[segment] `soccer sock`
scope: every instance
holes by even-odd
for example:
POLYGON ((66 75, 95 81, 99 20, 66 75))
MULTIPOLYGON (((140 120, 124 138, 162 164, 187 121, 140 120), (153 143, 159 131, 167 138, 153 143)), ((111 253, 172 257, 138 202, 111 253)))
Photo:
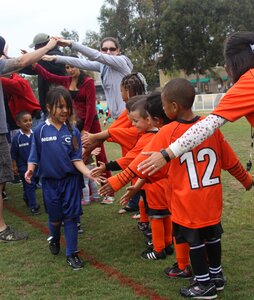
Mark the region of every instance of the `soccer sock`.
POLYGON ((189 245, 188 243, 183 243, 177 244, 174 237, 174 244, 176 259, 178 266, 178 267, 180 270, 184 270, 186 266, 190 265, 189 254, 190 250, 189 245))
POLYGON ((139 201, 139 205, 140 217, 140 222, 144 223, 148 223, 149 222, 149 218, 146 212, 146 210, 145 206, 144 201, 142 198, 142 196, 139 201))
POLYGON ((61 224, 60 220, 59 222, 51 222, 49 219, 48 221, 48 226, 50 234, 50 236, 52 236, 56 242, 59 242, 60 241, 61 231, 61 224))
POLYGON ((200 244, 202 245, 190 246, 190 256, 192 268, 195 275, 196 280, 201 284, 204 285, 208 285, 210 281, 209 268, 208 269, 207 259, 206 248, 205 244, 200 244))
POLYGON ((151 218, 151 221, 152 237, 154 251, 159 252, 163 251, 165 249, 164 232, 164 227, 163 218, 155 219, 156 218, 151 218))
POLYGON ((78 234, 77 219, 65 219, 64 222, 64 231, 66 243, 66 256, 69 256, 77 251, 78 238, 78 234))
POLYGON ((166 216, 168 217, 163 218, 164 229, 164 233, 165 247, 171 244, 172 244, 172 227, 171 216, 166 216))
POLYGON ((206 247, 209 263, 209 271, 211 275, 211 276, 215 276, 218 274, 222 274, 221 259, 221 240, 219 239, 214 240, 206 241, 206 247))

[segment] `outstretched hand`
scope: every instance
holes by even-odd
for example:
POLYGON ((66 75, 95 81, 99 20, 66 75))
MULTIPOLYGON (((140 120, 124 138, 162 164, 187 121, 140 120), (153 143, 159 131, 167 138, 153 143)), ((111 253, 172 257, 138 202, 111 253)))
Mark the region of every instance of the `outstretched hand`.
POLYGON ((136 191, 135 186, 131 186, 127 188, 126 187, 126 192, 120 199, 120 204, 123 206, 127 205, 130 200, 137 192, 137 189, 136 191))
POLYGON ((99 190, 99 192, 98 190, 100 196, 107 196, 112 194, 113 192, 114 194, 114 191, 110 184, 109 184, 106 179, 104 182, 105 183, 99 190))
POLYGON ((98 161, 99 166, 94 168, 94 169, 91 170, 91 175, 94 176, 99 176, 103 174, 103 172, 104 174, 106 170, 106 166, 104 162, 99 161, 99 163, 98 161))
POLYGON ((54 61, 56 59, 56 55, 44 55, 42 58, 42 60, 47 61, 54 61))
POLYGON ((149 176, 154 174, 155 173, 164 166, 165 166, 167 162, 166 161, 163 156, 160 152, 142 152, 143 155, 149 156, 146 160, 142 161, 138 166, 138 171, 142 171, 142 174, 147 174, 147 172, 149 176))

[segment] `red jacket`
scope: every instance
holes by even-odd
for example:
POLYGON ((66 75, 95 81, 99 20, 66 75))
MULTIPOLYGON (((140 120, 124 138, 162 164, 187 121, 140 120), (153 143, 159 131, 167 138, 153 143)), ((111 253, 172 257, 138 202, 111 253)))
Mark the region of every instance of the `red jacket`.
POLYGON ((32 116, 35 110, 41 110, 38 100, 37 100, 29 83, 26 79, 14 73, 9 78, 1 77, 1 80, 5 97, 8 103, 9 108, 14 121, 18 112, 24 111, 28 111, 32 116))
MULTIPOLYGON (((84 81, 79 89, 77 95, 74 99, 73 105, 74 111, 78 119, 84 121, 83 129, 89 132, 91 128, 96 115, 97 115, 96 106, 96 91, 94 81, 91 77, 85 77, 84 81)), ((49 72, 40 65, 36 63, 35 71, 39 74, 46 80, 52 83, 58 84, 63 86, 68 90, 71 82, 71 76, 61 76, 53 74, 49 72)))

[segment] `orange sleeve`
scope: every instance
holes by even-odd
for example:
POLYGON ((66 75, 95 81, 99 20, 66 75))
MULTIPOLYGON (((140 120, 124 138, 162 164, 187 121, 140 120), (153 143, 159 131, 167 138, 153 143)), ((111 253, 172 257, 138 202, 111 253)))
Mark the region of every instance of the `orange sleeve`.
POLYGON ((113 142, 117 143, 121 146, 122 150, 122 156, 125 156, 127 152, 133 148, 137 142, 139 136, 138 132, 136 128, 132 126, 133 127, 127 128, 109 128, 108 130, 110 137, 106 140, 109 142, 113 142))
POLYGON ((127 184, 135 177, 136 177, 136 174, 129 169, 128 167, 127 169, 126 169, 118 174, 115 175, 109 178, 108 179, 108 183, 110 184, 114 191, 118 191, 119 190, 127 184))
POLYGON ((220 101, 217 107, 213 110, 212 114, 218 115, 232 122, 233 122, 242 117, 245 116, 251 125, 254 126, 254 92, 253 88, 254 84, 254 78, 252 74, 254 74, 254 69, 251 69, 241 76, 239 80, 229 89, 225 95, 220 101))

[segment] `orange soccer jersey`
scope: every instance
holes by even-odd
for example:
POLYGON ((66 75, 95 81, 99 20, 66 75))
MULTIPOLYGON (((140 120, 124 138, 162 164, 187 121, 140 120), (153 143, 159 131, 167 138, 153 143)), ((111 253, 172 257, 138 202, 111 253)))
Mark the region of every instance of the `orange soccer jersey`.
POLYGON ((128 151, 133 148, 137 141, 140 136, 138 132, 136 127, 132 126, 132 124, 128 117, 127 110, 126 110, 121 113, 121 114, 113 123, 109 128, 108 131, 110 136, 107 140, 108 142, 112 142, 117 143, 121 146, 122 152, 122 156, 125 156, 128 151))
MULTIPOLYGON (((213 135, 193 150, 188 152, 173 160, 154 175, 148 178, 152 181, 170 175, 171 194, 170 198, 171 204, 172 221, 183 226, 190 228, 200 228, 216 224, 220 222, 222 210, 222 196, 221 169, 227 170, 241 182, 246 187, 252 183, 252 177, 244 169, 230 146, 224 138, 219 129, 213 135)), ((195 122, 201 119, 196 117, 193 122, 173 122, 162 127, 158 133, 144 150, 147 151, 160 151, 161 148, 165 148, 179 137, 195 122)), ((129 172, 135 173, 142 178, 146 176, 136 170, 136 166, 147 157, 141 154, 129 165, 129 172)))
POLYGON ((223 98, 220 101, 218 105, 214 110, 212 114, 218 115, 232 122, 244 116, 245 116, 249 123, 254 127, 254 93, 253 89, 254 85, 254 69, 250 69, 244 74, 240 78, 227 92, 223 98))

